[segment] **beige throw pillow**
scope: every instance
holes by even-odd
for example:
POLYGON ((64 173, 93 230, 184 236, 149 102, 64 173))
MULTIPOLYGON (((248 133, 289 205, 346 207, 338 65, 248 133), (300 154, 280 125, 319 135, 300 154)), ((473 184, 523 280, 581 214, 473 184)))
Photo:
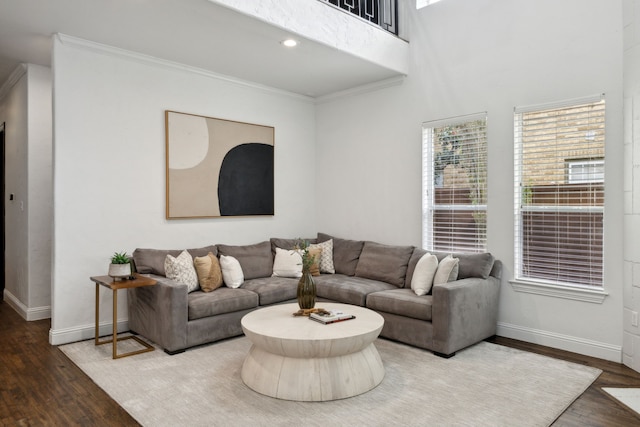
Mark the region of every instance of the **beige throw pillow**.
POLYGON ((416 265, 411 282, 411 288, 418 296, 427 295, 430 291, 434 281, 434 277, 438 268, 438 260, 436 256, 428 253, 420 258, 416 265))
POLYGON ((311 264, 310 272, 312 276, 319 276, 320 274, 320 262, 322 254, 322 249, 321 247, 317 247, 315 248, 309 248, 308 251, 309 256, 315 257, 314 258, 314 260, 312 266, 311 264))
POLYGON ((222 286, 223 282, 220 264, 216 256, 209 252, 206 256, 194 258, 194 264, 201 290, 205 292, 210 292, 222 286))
POLYGON ((456 280, 458 273, 459 259, 455 258, 451 255, 447 255, 444 259, 441 260, 439 264, 436 272, 434 277, 433 284, 436 285, 442 284, 456 280))
POLYGON ((176 258, 167 253, 165 260, 164 267, 167 278, 186 284, 189 292, 197 290, 199 286, 197 274, 195 270, 192 256, 190 255, 188 251, 184 250, 176 258))

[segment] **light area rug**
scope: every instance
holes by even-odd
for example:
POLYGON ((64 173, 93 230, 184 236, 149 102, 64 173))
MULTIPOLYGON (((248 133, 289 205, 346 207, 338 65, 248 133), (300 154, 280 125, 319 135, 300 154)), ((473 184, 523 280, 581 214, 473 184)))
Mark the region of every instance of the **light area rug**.
POLYGON ((627 407, 632 410, 639 414, 640 414, 640 388, 612 388, 604 387, 601 389, 627 407))
MULTIPOLYGON (((351 398, 326 402, 297 402, 280 400, 259 394, 248 388, 241 380, 240 373, 244 358, 251 345, 246 337, 238 337, 187 351, 171 357, 160 350, 115 360, 111 359, 111 345, 95 346, 92 340, 60 346, 63 352, 143 426, 324 426, 548 426, 601 374, 600 370, 485 342, 459 352, 450 359, 440 358, 427 351, 379 338, 375 344, 382 358, 386 373, 382 383, 369 392, 351 398)), ((119 351, 136 344, 129 340, 119 345, 119 351)))

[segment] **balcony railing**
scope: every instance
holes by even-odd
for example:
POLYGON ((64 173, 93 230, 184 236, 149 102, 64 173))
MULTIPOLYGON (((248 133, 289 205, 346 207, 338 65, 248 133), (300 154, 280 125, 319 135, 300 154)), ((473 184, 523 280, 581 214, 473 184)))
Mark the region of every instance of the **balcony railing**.
POLYGON ((319 0, 338 7, 380 27, 393 34, 398 35, 397 16, 397 0, 319 0))

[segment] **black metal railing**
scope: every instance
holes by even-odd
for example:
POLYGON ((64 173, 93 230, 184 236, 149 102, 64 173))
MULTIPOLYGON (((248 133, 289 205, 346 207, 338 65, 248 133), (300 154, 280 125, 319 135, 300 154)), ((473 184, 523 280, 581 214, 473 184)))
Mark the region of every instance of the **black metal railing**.
POLYGON ((364 19, 396 35, 398 34, 397 17, 397 0, 319 0, 328 3, 329 3, 364 19))

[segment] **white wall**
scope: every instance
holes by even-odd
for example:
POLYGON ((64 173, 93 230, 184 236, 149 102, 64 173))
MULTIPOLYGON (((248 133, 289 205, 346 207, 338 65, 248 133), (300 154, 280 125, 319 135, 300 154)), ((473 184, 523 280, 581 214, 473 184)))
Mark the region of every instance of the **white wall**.
MULTIPOLYGON (((624 15, 625 19, 624 36, 624 137, 625 160, 624 164, 625 224, 625 236, 637 236, 640 231, 640 6, 634 0, 624 0, 624 15)), ((640 250, 637 244, 637 239, 631 238, 626 239, 624 254, 624 318, 623 363, 640 372, 640 331, 637 318, 640 308, 640 250)))
MULTIPOLYGON (((218 243, 235 244, 255 243, 273 237, 296 237, 315 233, 316 209, 312 190, 315 186, 315 126, 314 105, 308 98, 216 76, 212 74, 67 37, 54 38, 54 142, 55 234, 53 270, 53 314, 50 340, 54 344, 91 337, 93 325, 94 288, 89 280, 89 276, 106 274, 110 255, 115 251, 132 251, 137 247, 166 248, 186 248, 218 243), (178 220, 165 220, 165 110, 172 110, 275 127, 275 216, 178 220)), ((124 294, 120 299, 119 321, 127 318, 124 294)), ((110 312, 102 309, 102 322, 109 323, 110 312)), ((102 304, 110 305, 111 295, 102 293, 102 304)))
POLYGON ((51 272, 53 208, 52 161, 52 77, 50 68, 29 64, 27 69, 29 85, 28 94, 28 185, 29 189, 28 200, 28 218, 29 299, 28 303, 32 318, 50 318, 51 292, 51 272))
POLYGON ((51 72, 49 68, 31 64, 19 66, 3 86, 2 92, 6 96, 0 96, 0 122, 6 121, 5 145, 6 149, 6 215, 5 298, 26 320, 36 320, 50 317, 52 200, 52 147, 51 72), (8 200, 13 193, 14 201, 8 200))
POLYGON ((622 226, 623 208, 622 185, 622 18, 621 1, 601 0, 541 0, 533 2, 498 0, 447 0, 411 13, 409 17, 411 60, 409 75, 401 85, 368 93, 321 99, 317 109, 318 161, 318 230, 349 238, 377 240, 384 243, 421 245, 421 122, 484 111, 488 112, 489 160, 488 199, 488 248, 505 266, 499 313, 499 334, 617 361, 621 360, 622 332, 622 226), (515 292, 507 280, 513 279, 513 108, 592 95, 606 93, 606 148, 605 287, 609 295, 602 304, 515 292))
POLYGON ((6 84, 11 86, 6 92, 5 97, 0 100, 0 122, 5 122, 5 182, 6 202, 5 221, 6 225, 5 288, 5 300, 17 309, 24 317, 28 306, 28 218, 27 214, 28 190, 28 88, 27 67, 21 65, 13 74, 6 84), (10 194, 13 194, 13 201, 9 201, 10 194))

